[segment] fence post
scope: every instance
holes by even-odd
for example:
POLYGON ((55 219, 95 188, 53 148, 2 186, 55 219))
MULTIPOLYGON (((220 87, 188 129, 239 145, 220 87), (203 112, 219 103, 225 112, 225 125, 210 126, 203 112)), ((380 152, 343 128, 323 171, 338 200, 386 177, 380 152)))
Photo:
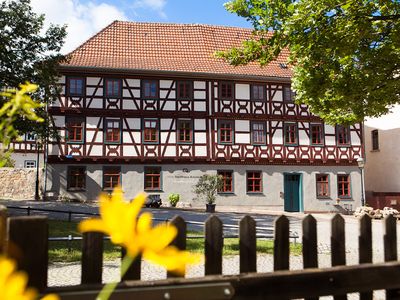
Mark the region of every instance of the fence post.
POLYGON ((89 232, 83 233, 82 246, 82 267, 81 282, 82 284, 101 283, 102 281, 103 250, 103 240, 104 234, 97 232, 89 232))
POLYGON ((1 205, 0 206, 0 253, 2 253, 5 251, 6 243, 7 225, 7 209, 5 206, 1 205))
POLYGON ((27 216, 30 216, 30 212, 31 208, 32 207, 28 206, 27 211, 27 216))
POLYGON ((69 209, 68 214, 68 222, 71 222, 72 220, 72 213, 69 209))
MULTIPOLYGON (((302 240, 303 246, 302 250, 303 258, 303 265, 304 269, 311 268, 318 268, 318 264, 317 241, 317 228, 316 219, 311 215, 307 215, 302 222, 303 233, 302 240)), ((306 298, 306 300, 314 300, 319 298, 317 296, 312 298, 306 298)))
POLYGON ((216 216, 212 215, 206 220, 205 225, 205 275, 215 275, 222 274, 222 260, 223 238, 223 228, 221 220, 216 216))
MULTIPOLYGON (((386 262, 393 261, 397 261, 397 236, 396 219, 391 214, 384 219, 385 228, 384 241, 384 258, 386 262)), ((399 290, 386 290, 386 299, 399 299, 399 290)))
MULTIPOLYGON (((121 281, 132 280, 140 280, 141 278, 141 263, 142 257, 143 256, 139 255, 135 257, 135 258, 131 265, 130 265, 128 269, 122 277, 121 275, 121 281)), ((123 247, 121 247, 121 257, 124 258, 127 252, 125 248, 123 247)))
MULTIPOLYGON (((171 221, 170 223, 176 227, 178 231, 177 235, 170 245, 172 245, 176 247, 180 250, 185 250, 186 248, 186 242, 187 228, 186 223, 183 218, 179 216, 175 216, 171 221)), ((179 276, 174 273, 170 272, 167 272, 167 276, 168 278, 181 277, 185 277, 183 276, 179 276)))
POLYGON ((287 217, 282 215, 275 220, 274 245, 274 271, 281 270, 289 270, 289 221, 287 217))
POLYGON ((43 216, 36 216, 28 217, 25 216, 21 217, 16 217, 8 218, 8 242, 6 248, 6 252, 7 256, 17 261, 18 269, 26 271, 29 277, 28 285, 36 288, 40 291, 44 291, 47 286, 48 258, 48 227, 47 218, 43 216))
POLYGON ((239 240, 240 262, 240 273, 256 272, 256 223, 254 219, 250 216, 246 214, 239 222, 239 240))
MULTIPOLYGON (((372 263, 372 234, 371 221, 371 217, 366 214, 362 216, 359 222, 360 226, 359 245, 359 264, 368 263, 372 263)), ((373 300, 373 292, 368 292, 360 293, 360 300, 373 300)))
MULTIPOLYGON (((339 214, 336 214, 333 218, 331 222, 331 258, 332 266, 346 265, 345 246, 345 226, 343 217, 339 214)), ((347 299, 347 295, 334 295, 334 299, 337 300, 347 299)))

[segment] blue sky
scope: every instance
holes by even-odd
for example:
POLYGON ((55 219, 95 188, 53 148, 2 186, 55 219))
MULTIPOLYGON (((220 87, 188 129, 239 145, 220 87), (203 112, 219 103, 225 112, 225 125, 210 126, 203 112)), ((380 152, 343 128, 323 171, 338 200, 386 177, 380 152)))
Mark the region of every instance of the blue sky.
POLYGON ((165 15, 155 12, 147 7, 136 8, 135 14, 131 12, 135 10, 129 10, 129 4, 133 1, 119 0, 109 1, 115 4, 121 3, 127 6, 129 12, 128 17, 133 20, 141 21, 154 22, 192 23, 211 24, 245 27, 250 27, 250 24, 245 19, 226 11, 223 5, 227 0, 166 0, 163 8, 163 12, 165 15))
POLYGON ((31 4, 35 12, 45 15, 46 25, 53 24, 67 25, 67 29, 68 35, 64 46, 62 52, 66 53, 74 49, 90 37, 115 20, 123 20, 147 22, 194 23, 246 27, 251 27, 250 23, 246 22, 246 20, 226 11, 223 5, 227 0, 31 0, 31 4))

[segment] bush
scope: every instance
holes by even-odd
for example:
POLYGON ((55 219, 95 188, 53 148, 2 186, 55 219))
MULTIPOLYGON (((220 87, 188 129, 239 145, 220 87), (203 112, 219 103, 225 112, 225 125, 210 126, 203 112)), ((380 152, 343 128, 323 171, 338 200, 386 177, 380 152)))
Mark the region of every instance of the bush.
POLYGON ((169 198, 169 203, 170 203, 172 207, 176 207, 176 206, 180 199, 180 194, 178 193, 171 193, 170 195, 169 193, 168 200, 169 198))
POLYGON ((214 204, 216 200, 216 196, 218 191, 222 186, 223 185, 223 181, 222 176, 218 175, 214 175, 204 174, 206 175, 202 175, 197 183, 194 187, 194 192, 196 193, 199 198, 201 198, 205 199, 206 203, 209 204, 214 204))

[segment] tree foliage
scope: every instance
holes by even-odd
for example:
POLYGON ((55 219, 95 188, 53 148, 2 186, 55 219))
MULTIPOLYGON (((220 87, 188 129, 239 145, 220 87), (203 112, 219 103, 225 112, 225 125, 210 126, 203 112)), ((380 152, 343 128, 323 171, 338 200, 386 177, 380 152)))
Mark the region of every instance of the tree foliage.
POLYGON ((245 41, 241 47, 217 53, 217 56, 224 58, 234 65, 239 65, 258 60, 262 66, 274 60, 285 48, 290 50, 289 62, 293 67, 292 87, 297 93, 295 101, 309 105, 312 112, 332 124, 339 123, 344 124, 362 121, 366 116, 377 117, 388 112, 391 106, 400 102, 400 1, 396 0, 234 0, 224 4, 227 10, 245 18, 254 25, 254 35, 252 39, 245 41))
POLYGON ((219 189, 222 188, 223 180, 222 181, 222 176, 218 175, 213 175, 205 174, 200 177, 198 182, 197 183, 194 187, 194 191, 196 195, 200 198, 204 198, 206 201, 206 203, 211 204, 215 203, 216 199, 216 195, 219 189))
MULTIPOLYGON (((63 44, 64 39, 66 35, 66 28, 52 25, 45 30, 44 27, 44 15, 38 15, 34 13, 30 5, 30 0, 18 0, 8 1, 0 1, 0 88, 17 88, 20 84, 28 81, 37 85, 38 89, 31 96, 33 100, 43 103, 48 103, 55 100, 58 94, 56 85, 58 77, 57 70, 57 66, 64 58, 59 52, 63 44)), ((45 135, 48 121, 44 106, 36 107, 36 112, 46 121, 39 124, 34 121, 30 121, 25 118, 18 118, 14 124, 16 129, 23 133, 29 131, 34 131, 40 135, 45 135)), ((3 98, 2 103, 7 100, 3 98)))

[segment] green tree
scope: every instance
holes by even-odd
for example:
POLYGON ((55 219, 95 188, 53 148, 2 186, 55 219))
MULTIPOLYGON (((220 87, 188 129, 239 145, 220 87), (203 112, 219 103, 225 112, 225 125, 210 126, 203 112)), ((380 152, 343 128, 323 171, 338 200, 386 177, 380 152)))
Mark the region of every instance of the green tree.
POLYGON ((246 64, 252 61, 257 61, 262 65, 266 65, 277 57, 283 50, 288 49, 290 53, 288 62, 293 66, 292 86, 297 93, 295 102, 309 105, 312 112, 332 124, 339 123, 344 124, 362 121, 366 116, 377 117, 388 112, 391 106, 400 102, 400 0, 234 0, 224 4, 227 10, 245 18, 254 25, 254 36, 243 43, 240 47, 217 53, 217 56, 224 58, 234 65, 246 64))
MULTIPOLYGON (((44 15, 38 15, 34 13, 30 5, 30 0, 0 1, 0 88, 18 88, 20 84, 27 82, 31 82, 37 85, 38 89, 30 96, 33 100, 39 103, 49 103, 55 100, 58 95, 57 80, 58 76, 57 71, 57 65, 65 58, 59 52, 63 44, 66 34, 66 30, 65 26, 56 26, 52 25, 44 31, 44 15)), ((21 134, 29 131, 33 131, 44 137, 48 134, 49 119, 46 115, 45 104, 35 108, 36 113, 46 121, 40 123, 23 117, 17 118, 12 124, 21 134)), ((6 102, 8 98, 2 97, 1 104, 6 102)))

